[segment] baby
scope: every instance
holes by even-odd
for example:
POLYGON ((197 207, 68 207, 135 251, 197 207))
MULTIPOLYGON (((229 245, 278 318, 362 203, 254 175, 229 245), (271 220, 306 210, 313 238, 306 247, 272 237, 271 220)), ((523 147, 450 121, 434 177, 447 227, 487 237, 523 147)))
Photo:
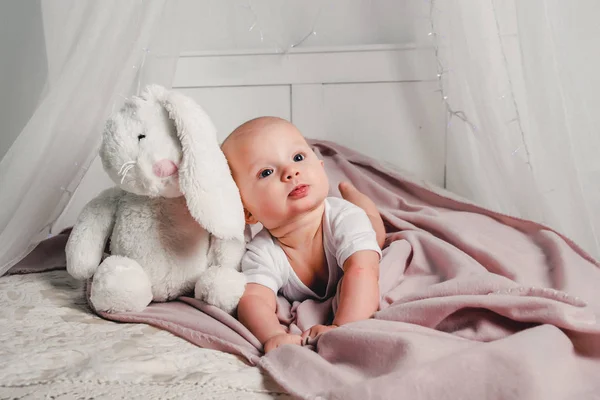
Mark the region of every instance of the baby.
POLYGON ((243 201, 246 223, 251 224, 261 223, 263 228, 248 245, 242 261, 242 268, 248 283, 238 306, 238 319, 262 342, 265 353, 285 344, 297 344, 347 323, 369 318, 378 309, 379 297, 378 279, 381 250, 385 233, 382 220, 373 202, 348 183, 339 184, 343 199, 328 197, 329 185, 323 163, 316 155, 295 126, 285 120, 273 117, 262 117, 244 123, 230 134, 222 146, 243 201), (299 335, 290 334, 281 326, 276 315, 276 295, 280 293, 291 302, 309 299, 323 300, 335 295, 340 283, 338 306, 331 326, 316 325, 299 335))

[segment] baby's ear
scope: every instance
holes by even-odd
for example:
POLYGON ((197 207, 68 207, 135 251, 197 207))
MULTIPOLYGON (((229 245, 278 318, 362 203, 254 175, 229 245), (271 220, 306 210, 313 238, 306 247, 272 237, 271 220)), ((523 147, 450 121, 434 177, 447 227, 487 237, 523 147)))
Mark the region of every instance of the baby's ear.
POLYGON ((258 223, 257 219, 245 208, 244 209, 245 220, 246 224, 252 225, 258 223))

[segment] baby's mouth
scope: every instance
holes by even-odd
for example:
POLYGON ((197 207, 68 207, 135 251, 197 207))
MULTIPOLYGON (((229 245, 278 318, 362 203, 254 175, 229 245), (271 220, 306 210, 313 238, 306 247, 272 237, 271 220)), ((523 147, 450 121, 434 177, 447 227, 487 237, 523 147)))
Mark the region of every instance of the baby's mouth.
POLYGON ((289 193, 288 197, 295 198, 300 198, 305 196, 308 192, 309 186, 305 184, 301 184, 294 187, 294 189, 289 193))

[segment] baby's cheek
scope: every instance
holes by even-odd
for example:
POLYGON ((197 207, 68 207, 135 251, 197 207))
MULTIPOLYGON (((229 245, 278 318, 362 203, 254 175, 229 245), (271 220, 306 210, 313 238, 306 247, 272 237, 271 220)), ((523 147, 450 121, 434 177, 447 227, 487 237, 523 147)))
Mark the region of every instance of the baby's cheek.
POLYGON ((242 181, 236 181, 236 184, 238 187, 242 201, 245 204, 254 204, 256 201, 256 196, 252 188, 246 184, 242 181))
POLYGON ((270 196, 266 193, 257 196, 253 196, 249 202, 250 204, 248 208, 249 210, 253 210, 257 218, 266 220, 271 219, 274 213, 273 207, 270 196))

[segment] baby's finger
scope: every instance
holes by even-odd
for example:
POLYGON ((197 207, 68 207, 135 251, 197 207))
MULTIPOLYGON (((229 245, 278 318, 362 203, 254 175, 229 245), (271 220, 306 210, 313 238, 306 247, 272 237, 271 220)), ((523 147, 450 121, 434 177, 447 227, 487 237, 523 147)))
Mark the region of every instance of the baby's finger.
POLYGON ((310 336, 310 332, 312 329, 313 328, 306 330, 301 334, 301 344, 304 345, 306 344, 310 336))
POLYGON ((315 338, 319 336, 324 330, 326 327, 322 325, 318 325, 311 328, 310 337, 311 338, 315 338))
POLYGON ((311 338, 310 334, 307 334, 306 336, 302 338, 301 343, 302 346, 304 346, 308 345, 311 339, 311 338))

